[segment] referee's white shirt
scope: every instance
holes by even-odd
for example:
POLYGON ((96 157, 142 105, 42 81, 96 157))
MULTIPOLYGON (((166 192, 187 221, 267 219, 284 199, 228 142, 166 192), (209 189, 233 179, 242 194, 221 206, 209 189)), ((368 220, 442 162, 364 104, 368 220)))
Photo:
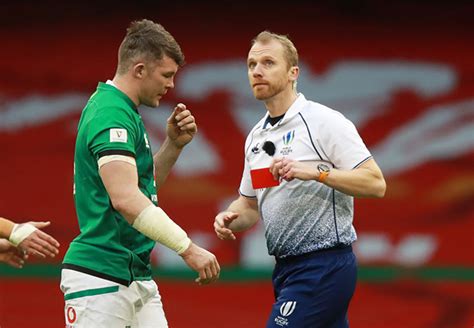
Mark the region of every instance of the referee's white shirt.
POLYGON ((306 100, 303 94, 299 95, 281 120, 273 126, 269 123, 265 124, 268 114, 258 122, 248 135, 245 145, 245 164, 239 191, 243 196, 257 198, 260 214, 264 224, 268 250, 269 254, 282 258, 301 254, 342 244, 350 244, 357 239, 353 224, 353 197, 342 193, 316 181, 303 181, 296 179, 289 182, 282 180, 279 186, 253 190, 250 171, 271 166, 272 157, 261 148, 266 141, 271 141, 275 146, 275 158, 287 157, 299 161, 306 161, 315 166, 321 162, 341 170, 354 169, 369 159, 371 155, 358 133, 354 125, 340 113, 316 102, 306 100))

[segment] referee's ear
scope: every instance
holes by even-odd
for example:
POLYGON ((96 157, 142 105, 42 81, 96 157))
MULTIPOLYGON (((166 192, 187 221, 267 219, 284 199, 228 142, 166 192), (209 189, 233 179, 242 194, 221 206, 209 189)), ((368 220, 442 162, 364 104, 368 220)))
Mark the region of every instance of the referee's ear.
POLYGON ((299 67, 297 66, 292 66, 289 71, 289 80, 292 82, 296 81, 299 75, 299 67))

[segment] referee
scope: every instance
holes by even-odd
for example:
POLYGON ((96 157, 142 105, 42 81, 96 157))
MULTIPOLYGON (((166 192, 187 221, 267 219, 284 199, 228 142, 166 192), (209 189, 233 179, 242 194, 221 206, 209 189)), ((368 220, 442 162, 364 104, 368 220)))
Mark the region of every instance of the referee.
POLYGON ((214 226, 217 236, 222 239, 229 240, 235 239, 234 232, 244 231, 253 226, 259 219, 263 221, 269 254, 275 256, 276 262, 272 278, 275 298, 267 324, 267 328, 280 327, 307 328, 324 327, 348 327, 347 310, 356 286, 356 261, 351 245, 357 238, 353 224, 353 197, 384 197, 386 185, 381 171, 360 137, 354 125, 340 113, 320 104, 306 99, 304 95, 296 92, 296 83, 299 72, 297 51, 292 42, 285 36, 264 31, 253 40, 247 61, 249 82, 255 97, 264 102, 267 112, 251 131, 246 139, 244 169, 239 191, 240 195, 227 209, 216 216, 214 226))

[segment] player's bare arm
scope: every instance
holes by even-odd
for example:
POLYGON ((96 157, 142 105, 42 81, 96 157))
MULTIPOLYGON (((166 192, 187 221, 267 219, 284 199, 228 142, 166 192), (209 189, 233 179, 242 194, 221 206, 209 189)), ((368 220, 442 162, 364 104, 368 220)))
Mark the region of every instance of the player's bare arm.
POLYGON ((152 204, 152 202, 142 193, 138 187, 138 177, 135 165, 133 165, 123 161, 112 161, 100 167, 100 176, 109 195, 113 206, 131 225, 134 221, 144 208, 152 204))
POLYGON ((156 168, 159 168, 156 173, 156 177, 157 189, 159 189, 163 184, 185 145, 187 145, 193 138, 197 131, 197 127, 195 119, 190 110, 187 109, 185 105, 180 103, 175 108, 173 112, 167 120, 167 137, 157 153, 154 156, 154 163, 156 168))
POLYGON ((216 234, 221 240, 235 240, 236 238, 234 232, 244 231, 255 225, 259 219, 258 205, 256 199, 242 196, 238 196, 240 197, 233 201, 227 210, 219 213, 215 218, 214 227, 216 234))
MULTIPOLYGON (((382 172, 374 159, 369 159, 357 168, 348 171, 335 169, 331 169, 322 183, 343 193, 356 197, 373 197, 380 198, 384 196, 386 188, 386 184, 382 172)), ((320 180, 321 173, 315 164, 296 161, 286 158, 275 160, 270 168, 275 177, 280 177, 285 180, 290 181, 294 179, 307 180, 320 180)))
POLYGON ((186 233, 175 223, 169 218, 163 210, 153 204, 138 188, 138 178, 135 166, 127 162, 119 161, 112 161, 103 165, 100 169, 100 175, 110 197, 113 207, 136 229, 151 239, 156 241, 177 252, 189 267, 198 272, 199 276, 196 280, 199 284, 207 284, 216 280, 219 276, 220 268, 216 258, 213 254, 202 248, 196 245, 188 238, 186 233))

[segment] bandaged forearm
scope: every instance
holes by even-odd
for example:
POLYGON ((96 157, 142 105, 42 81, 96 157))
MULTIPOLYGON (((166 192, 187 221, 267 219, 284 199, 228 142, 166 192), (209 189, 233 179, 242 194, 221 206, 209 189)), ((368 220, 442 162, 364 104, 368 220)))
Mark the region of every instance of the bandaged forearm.
POLYGON ((25 223, 23 224, 15 224, 13 229, 10 235, 9 240, 13 245, 17 246, 32 233, 38 229, 30 223, 25 223))
POLYGON ((180 254, 188 248, 191 242, 185 231, 169 218, 167 214, 160 208, 153 205, 151 205, 142 210, 133 223, 133 227, 149 238, 158 242, 180 254))

